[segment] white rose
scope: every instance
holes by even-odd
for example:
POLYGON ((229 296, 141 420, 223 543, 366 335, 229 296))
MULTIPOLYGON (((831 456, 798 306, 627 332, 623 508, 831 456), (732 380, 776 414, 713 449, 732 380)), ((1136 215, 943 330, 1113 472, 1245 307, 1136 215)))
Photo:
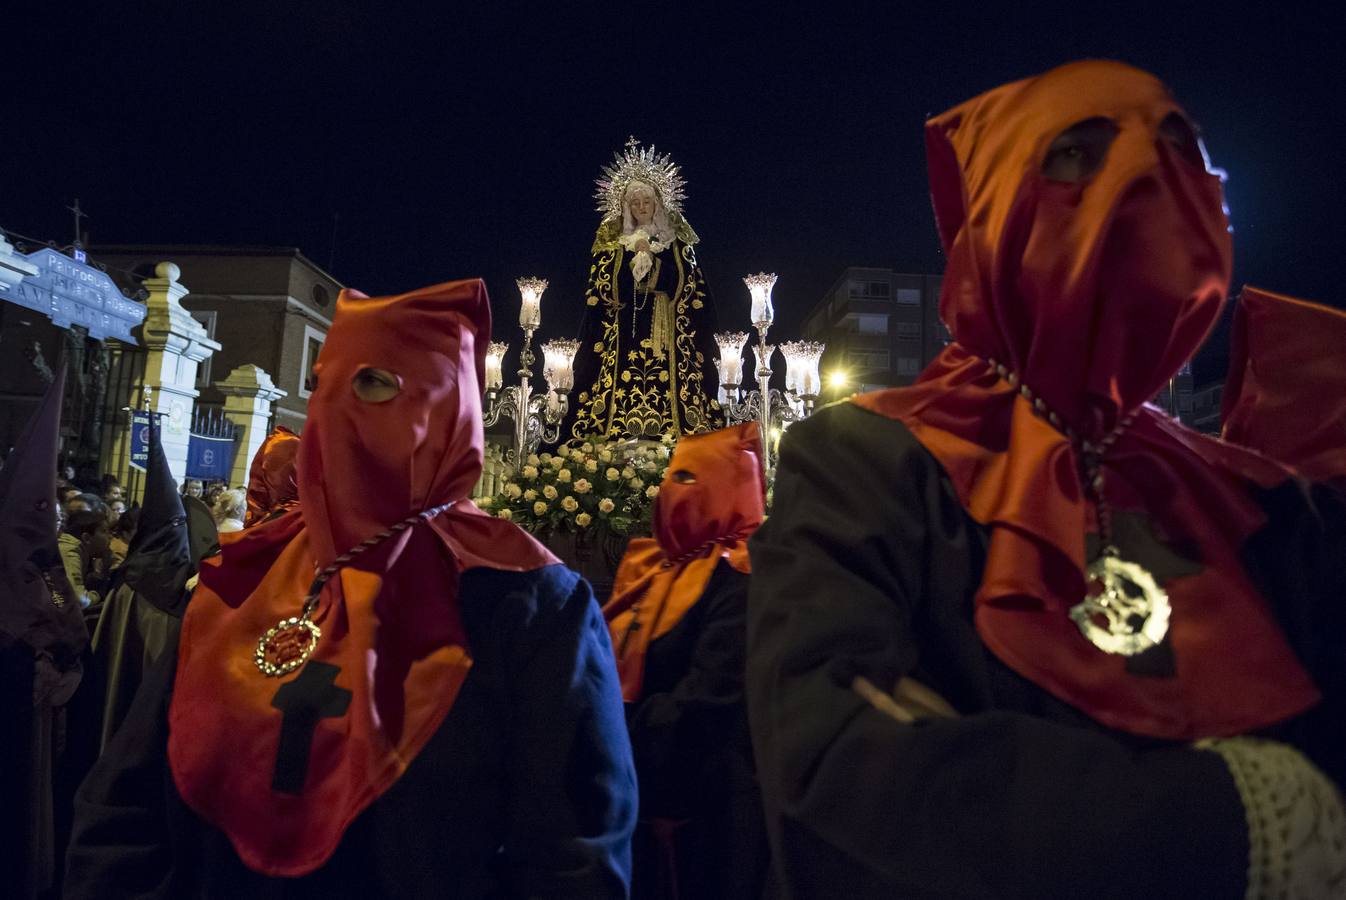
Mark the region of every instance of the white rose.
POLYGON ((617 481, 621 476, 619 471, 615 468, 610 467, 606 471, 605 476, 608 481, 617 481))
POLYGON ((551 500, 555 499, 558 495, 557 489, 552 485, 546 485, 543 490, 543 495, 546 499, 551 500))
POLYGON ((574 491, 578 494, 586 494, 592 489, 592 485, 588 480, 581 478, 574 483, 574 491))
POLYGON ((552 468, 557 470, 561 469, 564 464, 564 460, 559 457, 554 457, 548 461, 548 465, 552 468))
POLYGON ((567 496, 562 501, 562 506, 565 511, 570 512, 574 512, 578 507, 578 501, 572 496, 567 496))
POLYGON ((569 457, 571 450, 567 446, 563 445, 558 448, 556 456, 563 459, 569 457))
POLYGON ((524 478, 528 480, 535 480, 538 476, 538 469, 533 465, 528 465, 523 468, 522 473, 524 478))
POLYGON ((512 511, 508 508, 503 508, 496 513, 497 517, 506 520, 512 520, 512 511))
POLYGON ((532 489, 529 489, 523 493, 523 499, 526 501, 531 502, 536 499, 538 495, 536 490, 532 489))
POLYGON ((540 516, 546 513, 548 509, 548 504, 542 501, 537 501, 533 507, 534 514, 540 516))
POLYGON ((645 485, 644 481, 637 477, 631 477, 628 482, 631 487, 638 490, 644 487, 645 485))
POLYGON ((658 496, 660 489, 658 485, 651 485, 645 492, 647 497, 652 499, 658 496))
POLYGON ((535 467, 539 465, 541 461, 537 454, 531 454, 527 457, 526 462, 527 464, 535 467))
POLYGON ((575 519, 577 525, 582 528, 587 526, 591 523, 592 519, 591 515, 587 513, 580 513, 575 519))
POLYGON ((606 463, 610 463, 612 460, 612 454, 610 450, 605 449, 599 452, 599 461, 606 463))
POLYGON ((593 452, 595 448, 593 444, 589 442, 585 442, 582 446, 583 452, 587 454, 593 452))
POLYGON ((611 499, 605 498, 599 502, 599 510, 604 513, 611 513, 615 508, 615 504, 611 499))
POLYGON ((623 468, 621 473, 621 477, 629 479, 635 476, 635 470, 632 466, 628 465, 623 468))
POLYGON ((558 473, 557 478, 559 482, 566 483, 571 482, 572 474, 569 469, 561 469, 558 473))
POLYGON ((474 505, 481 509, 488 509, 493 503, 493 497, 481 497, 472 501, 474 505))
POLYGON ((540 455, 539 460, 540 463, 548 463, 552 458, 552 454, 545 452, 540 455))
POLYGON ((590 459, 585 462, 585 471, 592 473, 597 472, 598 468, 598 462, 592 459, 590 459))
POLYGON ((522 493, 522 489, 516 484, 510 483, 505 486, 504 491, 507 498, 512 499, 518 499, 522 493))
POLYGON ((656 471, 658 467, 656 463, 652 462, 646 462, 641 464, 641 471, 648 474, 656 471))

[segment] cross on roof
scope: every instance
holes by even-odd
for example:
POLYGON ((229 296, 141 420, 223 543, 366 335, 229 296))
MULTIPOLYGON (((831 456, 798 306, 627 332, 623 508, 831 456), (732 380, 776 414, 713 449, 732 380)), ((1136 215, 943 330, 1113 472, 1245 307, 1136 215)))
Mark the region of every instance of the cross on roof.
POLYGON ((88 217, 86 213, 81 210, 78 198, 75 198, 73 206, 67 206, 66 209, 72 212, 74 216, 74 247, 79 248, 82 246, 81 241, 81 232, 80 219, 88 217))

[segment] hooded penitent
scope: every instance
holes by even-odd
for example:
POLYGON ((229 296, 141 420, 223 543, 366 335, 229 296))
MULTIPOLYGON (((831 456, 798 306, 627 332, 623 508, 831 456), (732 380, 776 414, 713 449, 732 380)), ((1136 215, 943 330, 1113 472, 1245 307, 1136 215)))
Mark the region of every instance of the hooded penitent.
POLYGON ((654 538, 632 540, 616 575, 612 597, 604 608, 617 657, 624 698, 628 703, 639 700, 648 644, 672 630, 700 599, 717 565, 723 559, 740 572, 750 573, 747 539, 763 521, 765 489, 759 426, 754 422, 706 434, 681 437, 672 456, 653 511, 654 538))
POLYGON ((485 285, 472 279, 376 299, 344 291, 318 366, 297 465, 300 508, 224 539, 222 554, 203 565, 201 583, 185 616, 170 721, 169 757, 177 789, 192 809, 227 834, 245 865, 267 875, 307 874, 329 859, 349 823, 396 781, 445 719, 472 664, 457 601, 458 573, 473 566, 529 572, 556 560, 516 526, 481 513, 466 499, 481 470, 483 442, 479 393, 490 326, 485 285), (313 620, 323 635, 297 676, 267 677, 253 659, 260 638, 281 620, 299 615, 316 570, 336 567, 320 594, 313 620), (284 706, 316 682, 324 682, 313 700, 311 741, 283 741, 284 706), (378 403, 361 400, 354 389, 372 368, 392 373, 400 385, 397 395, 378 403), (451 503, 444 512, 424 517, 349 561, 349 551, 410 518, 451 503))
POLYGON ((1346 491, 1346 312, 1250 287, 1244 287, 1234 321, 1233 352, 1223 398, 1223 439, 1247 446, 1290 465, 1309 479, 1331 483, 1346 491))
POLYGON ((63 363, 0 472, 0 643, 6 645, 17 640, 25 641, 37 657, 35 702, 63 705, 80 681, 78 657, 89 639, 75 594, 66 577, 57 546, 56 467, 66 370, 63 363))
POLYGON ((251 464, 247 490, 247 515, 244 527, 252 527, 270 516, 289 509, 299 500, 296 473, 299 436, 281 425, 263 441, 251 464))
POLYGON ((118 574, 122 581, 162 611, 179 611, 183 602, 185 585, 195 570, 196 561, 191 554, 186 512, 161 444, 158 423, 149 429, 144 503, 136 532, 129 546, 126 559, 118 574))
POLYGON ((1156 78, 1122 64, 1086 61, 996 89, 929 121, 926 139, 935 212, 947 259, 940 313, 955 339, 912 387, 862 396, 855 403, 903 422, 944 468, 968 514, 990 530, 985 572, 975 599, 975 625, 986 646, 1012 669, 1107 725, 1140 734, 1176 739, 1242 733, 1292 716, 1315 704, 1319 695, 1239 561, 1240 546, 1265 520, 1250 494, 1249 484, 1271 485, 1286 478, 1285 469, 1256 455, 1198 436, 1145 404, 1195 351, 1219 314, 1229 282, 1231 245, 1219 174, 1210 170, 1195 139, 1181 146, 1166 135, 1190 128, 1180 107, 1156 78), (1134 673, 1128 657, 1103 652, 1081 634, 1068 612, 1086 596, 1087 539, 1100 519, 1095 484, 1113 515, 1140 522, 1166 546, 1181 548, 1193 571, 1165 582, 1172 613, 1163 650, 1173 663, 1165 678, 1134 673), (1051 179, 1042 170, 1056 139, 1072 126, 1091 120, 1112 131, 1111 143, 1091 176, 1072 182, 1051 179), (1086 460, 1085 441, 1105 451, 1086 460))

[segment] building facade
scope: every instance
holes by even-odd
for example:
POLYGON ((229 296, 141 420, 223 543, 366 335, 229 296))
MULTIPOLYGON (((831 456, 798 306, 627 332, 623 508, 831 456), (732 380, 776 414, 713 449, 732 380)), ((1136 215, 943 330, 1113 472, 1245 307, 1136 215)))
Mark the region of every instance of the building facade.
POLYGON ((951 337, 938 317, 941 276, 899 273, 891 269, 852 267, 843 271, 831 288, 807 316, 801 330, 804 338, 827 344, 821 367, 828 384, 826 400, 850 393, 911 384, 928 363, 941 351, 951 337))
POLYGON ((302 431, 312 384, 312 370, 325 339, 342 284, 294 248, 137 245, 111 245, 95 248, 100 259, 136 275, 150 275, 157 261, 170 259, 181 269, 181 281, 191 289, 180 302, 222 349, 198 368, 196 379, 200 406, 224 408, 227 398, 218 383, 240 366, 255 365, 271 375, 275 387, 286 393, 271 405, 275 424, 302 431))

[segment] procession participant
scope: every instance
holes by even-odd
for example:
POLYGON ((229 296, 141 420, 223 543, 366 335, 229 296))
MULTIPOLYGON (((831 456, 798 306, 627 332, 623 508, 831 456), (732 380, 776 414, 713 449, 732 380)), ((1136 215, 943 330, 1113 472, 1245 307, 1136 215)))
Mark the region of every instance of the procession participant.
POLYGON ((64 728, 65 708, 82 681, 81 657, 89 639, 77 594, 68 581, 57 543, 56 465, 66 373, 63 363, 0 472, 0 798, 0 873, 7 897, 29 900, 59 889, 59 857, 70 822, 60 802, 65 759, 60 736, 64 728))
POLYGON ((1222 413, 1223 439, 1250 447, 1296 468, 1306 478, 1334 485, 1346 491, 1346 313, 1336 309, 1246 286, 1235 314, 1230 372, 1224 388, 1222 413))
POLYGON ((759 427, 756 422, 678 440, 653 508, 654 538, 632 540, 617 572, 612 597, 604 609, 616 654, 640 791, 640 822, 634 845, 633 897, 673 897, 760 898, 769 861, 743 698, 747 588, 750 569, 745 541, 763 520, 765 490, 759 427))
POLYGON ((295 474, 300 437, 283 426, 278 426, 263 442, 250 465, 247 492, 247 510, 244 526, 250 527, 290 509, 298 503, 298 488, 295 474))
POLYGON ((319 364, 298 463, 300 508, 223 540, 223 554, 207 562, 183 623, 175 667, 159 666, 80 794, 65 895, 409 897, 625 897, 636 790, 608 634, 587 584, 512 523, 482 514, 466 499, 483 465, 480 388, 490 325, 485 285, 472 279, 376 299, 345 290, 319 364))
POLYGON ((955 338, 912 387, 865 394, 793 425, 783 439, 771 517, 752 539, 747 698, 774 855, 792 897, 1023 898, 1328 897, 1346 880, 1340 785, 1346 776, 1345 594, 1346 514, 1340 506, 1310 509, 1283 466, 1193 432, 1146 404, 1207 335, 1226 294, 1232 252, 1220 185, 1186 115, 1154 77, 1117 63, 1087 61, 996 89, 930 121, 926 135, 936 216, 948 260, 940 312, 955 338), (1282 530, 1297 534, 1298 544, 1266 552, 1282 530))
POLYGON ((106 748, 124 720, 143 678, 178 642, 180 620, 188 598, 188 585, 200 562, 192 554, 184 506, 162 448, 158 427, 149 428, 144 500, 136 533, 129 545, 125 562, 115 573, 114 582, 91 640, 94 680, 101 693, 97 744, 99 752, 106 748))

